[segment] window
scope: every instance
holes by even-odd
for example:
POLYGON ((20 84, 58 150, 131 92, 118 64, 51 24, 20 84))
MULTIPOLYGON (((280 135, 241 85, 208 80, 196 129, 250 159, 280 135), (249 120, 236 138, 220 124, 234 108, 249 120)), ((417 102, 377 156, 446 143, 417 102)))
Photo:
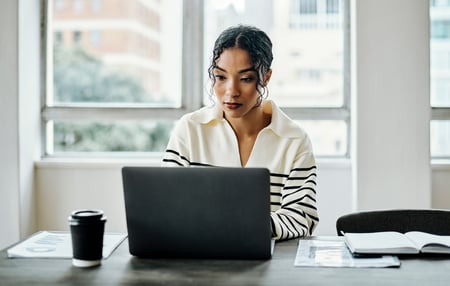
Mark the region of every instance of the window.
POLYGON ((72 7, 73 11, 80 13, 83 11, 84 7, 84 0, 72 0, 72 7))
POLYGON ((339 0, 327 0, 326 3, 326 10, 328 14, 335 14, 339 13, 340 9, 339 10, 340 6, 339 0))
POLYGON ((65 5, 65 0, 55 0, 54 7, 57 10, 63 10, 65 5))
POLYGON ((81 45, 82 35, 83 34, 79 31, 74 31, 73 34, 73 43, 77 45, 81 45))
POLYGON ((45 23, 47 28, 47 81, 43 113, 46 156, 127 155, 156 155, 164 150, 174 123, 181 115, 209 104, 208 94, 210 85, 207 73, 212 45, 219 32, 229 26, 241 23, 258 26, 268 33, 274 44, 274 71, 269 87, 269 97, 273 99, 310 134, 317 156, 343 157, 349 154, 349 61, 348 0, 281 1, 265 0, 203 0, 189 1, 167 0, 161 1, 103 0, 94 14, 90 9, 61 12, 54 8, 45 23), (60 35, 72 35, 75 42, 59 40, 60 35), (308 16, 306 20, 300 16, 305 10, 308 16))
POLYGON ((438 20, 432 20, 431 27, 431 35, 432 39, 436 40, 441 39, 449 39, 450 37, 450 29, 449 31, 450 25, 450 21, 448 20, 444 20, 440 19, 438 20))
MULTIPOLYGON (((210 51, 214 40, 223 29, 230 25, 238 23, 254 25, 260 27, 266 31, 272 39, 274 57, 272 77, 269 86, 269 97, 273 98, 291 117, 299 121, 299 124, 305 128, 311 137, 316 153, 320 156, 348 156, 349 144, 349 95, 346 76, 349 70, 349 58, 345 57, 349 51, 348 40, 349 32, 344 29, 347 14, 329 14, 329 5, 335 8, 336 3, 348 10, 348 3, 344 1, 315 0, 263 1, 228 1, 226 5, 221 1, 206 1, 210 5, 205 5, 205 51, 210 51), (259 9, 257 14, 252 12, 259 9)), ((205 54, 204 60, 207 65, 209 58, 209 54, 205 54)), ((345 9, 336 9, 337 13, 345 9)))
POLYGON ((431 5, 435 7, 436 7, 445 6, 443 7, 448 6, 446 7, 450 6, 450 0, 431 0, 431 5))
POLYGON ((317 5, 316 0, 300 0, 299 4, 299 10, 300 14, 316 14, 317 12, 317 5))
POLYGON ((339 29, 342 33, 343 21, 349 20, 344 18, 344 14, 340 8, 344 6, 348 7, 347 1, 341 0, 290 0, 290 15, 289 24, 291 28, 312 29, 316 30, 324 28, 327 29, 339 29))
POLYGON ((101 43, 101 32, 99 31, 90 31, 90 45, 94 47, 99 47, 101 43))
POLYGON ((91 0, 90 5, 91 3, 91 9, 93 12, 97 12, 101 11, 101 0, 91 0))
POLYGON ((63 42, 63 36, 62 32, 56 32, 54 33, 54 37, 53 41, 55 46, 58 46, 62 44, 63 42))
POLYGON ((435 158, 450 158, 450 64, 450 1, 436 0, 430 2, 430 27, 431 31, 430 48, 430 55, 431 69, 430 74, 431 78, 430 83, 430 103, 432 111, 432 119, 430 125, 430 138, 431 156, 435 158))

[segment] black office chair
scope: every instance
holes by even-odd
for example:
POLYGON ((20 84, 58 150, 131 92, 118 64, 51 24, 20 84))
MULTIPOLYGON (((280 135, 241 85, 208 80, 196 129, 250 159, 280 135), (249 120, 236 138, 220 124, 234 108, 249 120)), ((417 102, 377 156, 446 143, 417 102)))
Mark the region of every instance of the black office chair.
POLYGON ((410 231, 422 231, 439 235, 450 235, 450 210, 426 209, 392 209, 388 210, 365 211, 347 214, 338 218, 336 222, 337 235, 342 235, 342 232, 353 232, 357 233, 368 232, 391 231, 397 231, 403 233, 410 231))

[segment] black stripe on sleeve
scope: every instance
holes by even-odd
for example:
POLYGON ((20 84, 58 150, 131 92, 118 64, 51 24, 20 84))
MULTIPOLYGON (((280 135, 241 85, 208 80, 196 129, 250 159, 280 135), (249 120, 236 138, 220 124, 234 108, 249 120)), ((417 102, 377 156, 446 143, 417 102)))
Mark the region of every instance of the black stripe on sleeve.
MULTIPOLYGON (((283 238, 285 237, 283 229, 283 227, 280 227, 280 232, 281 230, 280 237, 283 238)), ((281 221, 280 215, 277 213, 274 214, 278 217, 278 220, 281 221)))
POLYGON ((276 235, 276 231, 274 221, 272 217, 270 217, 271 222, 272 236, 275 236, 276 235))
POLYGON ((286 178, 289 176, 285 174, 274 173, 270 173, 271 178, 272 177, 277 177, 286 178))
MULTIPOLYGON (((282 197, 282 199, 286 199, 288 197, 292 195, 297 194, 302 191, 306 190, 310 190, 311 191, 315 194, 316 194, 316 191, 312 188, 308 187, 304 187, 299 189, 297 189, 299 190, 288 194, 284 194, 282 197)), ((308 197, 314 201, 316 201, 316 199, 310 196, 308 197)), ((287 189, 288 188, 284 189, 287 190, 287 189)))
MULTIPOLYGON (((303 212, 293 208, 288 208, 290 207, 286 208, 285 209, 297 214, 303 218, 306 219, 306 214, 303 212)), ((291 218, 293 219, 300 225, 305 229, 308 229, 308 226, 298 220, 294 217, 291 218)))
POLYGON ((213 165, 207 164, 196 162, 190 162, 191 167, 192 166, 196 166, 209 167, 214 167, 213 165))
POLYGON ((313 176, 317 177, 316 173, 310 173, 309 175, 302 177, 288 177, 288 180, 306 180, 313 176))
POLYGON ((316 168, 315 164, 314 166, 303 168, 295 168, 291 169, 291 172, 298 171, 309 171, 316 168))
POLYGON ((190 166, 191 162, 184 156, 183 156, 178 152, 174 150, 170 149, 166 149, 165 152, 167 153, 171 153, 178 157, 179 158, 183 161, 186 161, 190 166))
POLYGON ((291 205, 296 204, 307 207, 311 209, 317 210, 317 208, 313 205, 308 204, 302 201, 306 198, 304 197, 312 198, 308 195, 305 195, 298 199, 296 199, 292 201, 290 201, 282 205, 283 209, 284 208, 291 205))
POLYGON ((313 221, 319 222, 319 218, 309 214, 305 214, 310 218, 311 218, 311 221, 315 222, 313 221))
POLYGON ((284 216, 289 223, 291 227, 289 227, 287 223, 285 223, 287 228, 290 229, 294 236, 294 237, 298 237, 300 234, 300 232, 296 229, 295 222, 294 224, 293 220, 297 223, 299 222, 292 217, 285 215, 284 216))
POLYGON ((166 162, 174 163, 180 166, 183 166, 183 164, 173 159, 164 159, 161 161, 166 162))

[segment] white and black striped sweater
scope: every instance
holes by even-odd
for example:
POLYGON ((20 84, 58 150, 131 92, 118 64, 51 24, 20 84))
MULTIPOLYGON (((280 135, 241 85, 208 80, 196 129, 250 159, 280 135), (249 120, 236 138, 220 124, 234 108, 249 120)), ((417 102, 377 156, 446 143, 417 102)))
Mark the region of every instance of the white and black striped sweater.
MULTIPOLYGON (((270 169, 271 179, 271 216, 273 237, 278 240, 282 240, 311 235, 319 221, 316 206, 316 166, 311 144, 308 136, 295 122, 290 119, 278 108, 274 102, 270 102, 272 106, 272 123, 259 133, 248 161, 245 167, 264 167, 270 169)), ((236 167, 241 166, 236 136, 231 127, 223 117, 221 110, 216 107, 206 107, 194 112, 184 115, 176 124, 163 157, 162 166, 213 166, 236 167)))

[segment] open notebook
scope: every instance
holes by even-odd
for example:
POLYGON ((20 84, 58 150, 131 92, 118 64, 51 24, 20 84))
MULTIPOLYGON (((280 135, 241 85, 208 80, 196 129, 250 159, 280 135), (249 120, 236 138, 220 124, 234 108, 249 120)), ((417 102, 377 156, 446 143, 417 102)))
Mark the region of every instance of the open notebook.
POLYGON ((450 236, 436 235, 424 232, 413 231, 403 234, 399 232, 389 231, 384 232, 362 233, 345 233, 344 235, 348 248, 354 253, 376 253, 399 254, 435 253, 445 253, 450 254, 450 236))

